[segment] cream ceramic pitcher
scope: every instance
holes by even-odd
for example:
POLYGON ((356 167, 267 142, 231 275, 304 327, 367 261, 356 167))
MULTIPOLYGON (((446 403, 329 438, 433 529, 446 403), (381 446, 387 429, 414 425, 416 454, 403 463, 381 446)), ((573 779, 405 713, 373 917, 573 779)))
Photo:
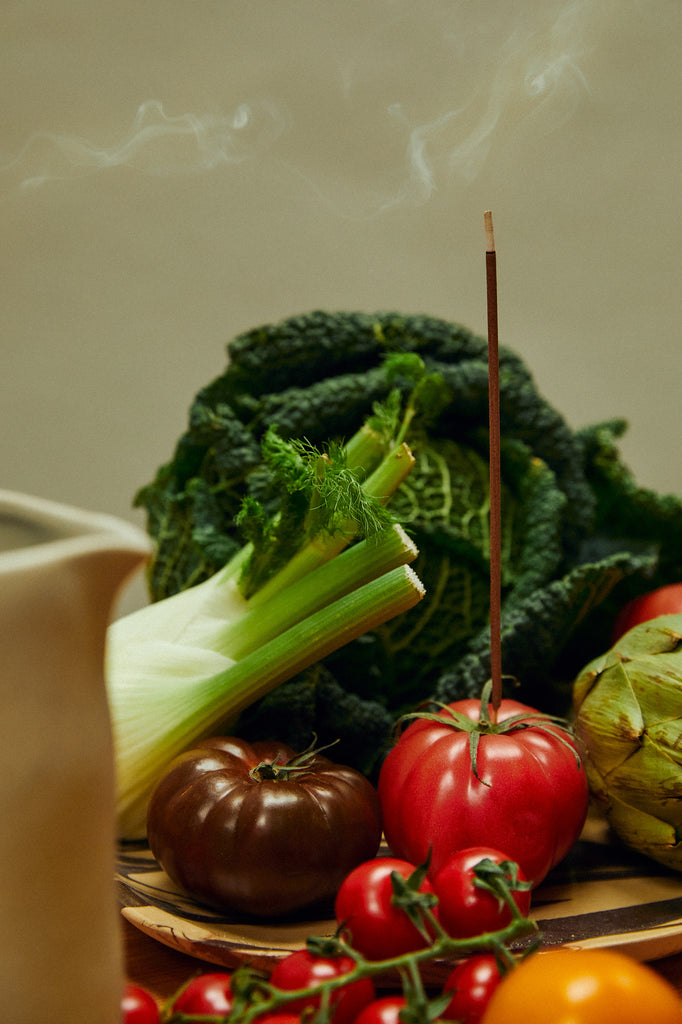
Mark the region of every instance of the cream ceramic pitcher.
POLYGON ((6 1024, 119 1024, 122 969, 119 915, 115 900, 114 767, 103 669, 105 636, 113 600, 120 586, 150 552, 145 533, 117 519, 10 492, 0 491, 0 1019, 6 1024))

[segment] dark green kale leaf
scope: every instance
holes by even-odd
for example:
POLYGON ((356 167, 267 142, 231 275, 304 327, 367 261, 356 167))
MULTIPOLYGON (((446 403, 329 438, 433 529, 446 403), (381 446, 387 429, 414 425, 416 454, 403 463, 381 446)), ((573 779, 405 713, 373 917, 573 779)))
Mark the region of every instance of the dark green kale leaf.
MULTIPOLYGON (((280 737, 298 722, 302 731, 314 731, 326 742, 338 703, 337 723, 357 764, 377 758, 380 744, 367 722, 373 720, 382 736, 398 712, 436 694, 451 699, 478 691, 489 673, 488 630, 489 585, 487 448, 488 387, 487 342, 459 325, 426 315, 316 311, 246 331, 228 344, 226 369, 198 393, 172 458, 136 496, 136 504, 144 508, 157 551, 150 572, 150 594, 157 600, 213 574, 244 541, 237 520, 245 498, 275 512, 279 499, 261 454, 262 439, 273 426, 282 439, 297 439, 317 447, 349 439, 396 383, 405 397, 413 389, 408 358, 392 383, 384 365, 387 355, 416 353, 439 388, 415 417, 406 438, 416 457, 415 469, 391 501, 391 512, 412 534, 421 552, 415 567, 428 592, 416 609, 351 643, 250 710, 244 718, 252 732, 276 727, 280 737), (300 693, 306 694, 306 713, 301 720, 300 693), (362 729, 352 729, 351 719, 366 722, 362 729)), ((625 426, 622 420, 574 431, 538 391, 528 369, 516 353, 500 347, 500 410, 503 444, 503 670, 518 678, 517 696, 542 707, 560 703, 573 651, 585 662, 608 645, 608 630, 617 606, 635 593, 682 578, 682 501, 640 488, 621 460, 616 443, 625 426)))
MULTIPOLYGON (((651 569, 656 560, 650 555, 620 552, 597 562, 580 564, 564 576, 536 589, 503 610, 502 641, 504 653, 505 685, 508 695, 524 701, 549 712, 562 713, 570 702, 570 685, 577 671, 590 657, 575 644, 568 651, 570 638, 575 638, 577 628, 623 579, 651 569)), ((478 696, 490 673, 490 633, 487 627, 471 641, 468 652, 451 670, 440 676, 435 693, 436 699, 446 703, 463 695, 478 696)))
POLYGON ((268 736, 276 736, 296 750, 305 750, 314 735, 318 746, 334 743, 333 759, 339 763, 351 765, 371 777, 390 743, 395 723, 393 714, 379 701, 363 699, 340 683, 324 664, 318 663, 291 681, 280 686, 243 713, 239 722, 240 735, 252 741, 268 736))

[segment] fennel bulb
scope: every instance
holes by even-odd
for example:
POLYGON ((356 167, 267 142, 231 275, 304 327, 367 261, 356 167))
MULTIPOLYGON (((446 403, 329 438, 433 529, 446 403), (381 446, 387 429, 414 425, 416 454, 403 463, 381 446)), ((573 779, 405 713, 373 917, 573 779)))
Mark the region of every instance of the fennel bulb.
POLYGON ((118 831, 121 838, 136 839, 145 836, 147 804, 152 791, 171 759, 202 737, 234 723, 242 710, 265 693, 343 645, 414 606, 425 593, 420 580, 408 565, 418 554, 416 546, 386 512, 385 503, 408 474, 414 461, 406 443, 376 429, 381 409, 344 447, 336 446, 323 454, 302 442, 285 442, 272 430, 264 442, 264 459, 283 483, 284 497, 278 513, 269 520, 254 502, 245 503, 241 516, 248 542, 227 565, 205 581, 123 617, 110 626, 107 639, 106 674, 116 760, 118 831))

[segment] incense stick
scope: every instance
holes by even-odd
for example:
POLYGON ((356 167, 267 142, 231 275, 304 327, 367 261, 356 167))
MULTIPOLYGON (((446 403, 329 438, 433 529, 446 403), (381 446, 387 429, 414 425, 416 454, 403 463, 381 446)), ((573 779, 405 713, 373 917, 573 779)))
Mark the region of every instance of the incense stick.
POLYGON ((496 253, 491 210, 484 213, 486 240, 486 276, 488 335, 489 416, 490 524, 489 528, 490 566, 490 622, 492 701, 493 711, 498 711, 502 695, 501 650, 501 492, 500 428, 497 281, 496 253))

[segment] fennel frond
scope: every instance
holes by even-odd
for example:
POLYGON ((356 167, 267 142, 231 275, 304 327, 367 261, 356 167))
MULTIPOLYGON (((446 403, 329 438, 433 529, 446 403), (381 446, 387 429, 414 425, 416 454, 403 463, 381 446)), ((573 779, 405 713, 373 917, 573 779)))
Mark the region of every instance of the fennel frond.
POLYGON ((424 594, 421 582, 408 565, 417 555, 416 546, 385 510, 385 504, 410 471, 414 460, 405 443, 389 443, 365 424, 345 446, 332 446, 324 454, 301 442, 283 441, 273 429, 264 440, 263 457, 283 490, 278 514, 269 518, 252 502, 245 502, 241 516, 247 543, 232 561, 204 582, 119 619, 110 626, 107 639, 106 673, 116 761, 118 830, 120 837, 132 839, 145 836, 147 803, 154 787, 172 759, 202 737, 233 724, 242 710, 273 688, 345 644, 415 605, 424 594))

